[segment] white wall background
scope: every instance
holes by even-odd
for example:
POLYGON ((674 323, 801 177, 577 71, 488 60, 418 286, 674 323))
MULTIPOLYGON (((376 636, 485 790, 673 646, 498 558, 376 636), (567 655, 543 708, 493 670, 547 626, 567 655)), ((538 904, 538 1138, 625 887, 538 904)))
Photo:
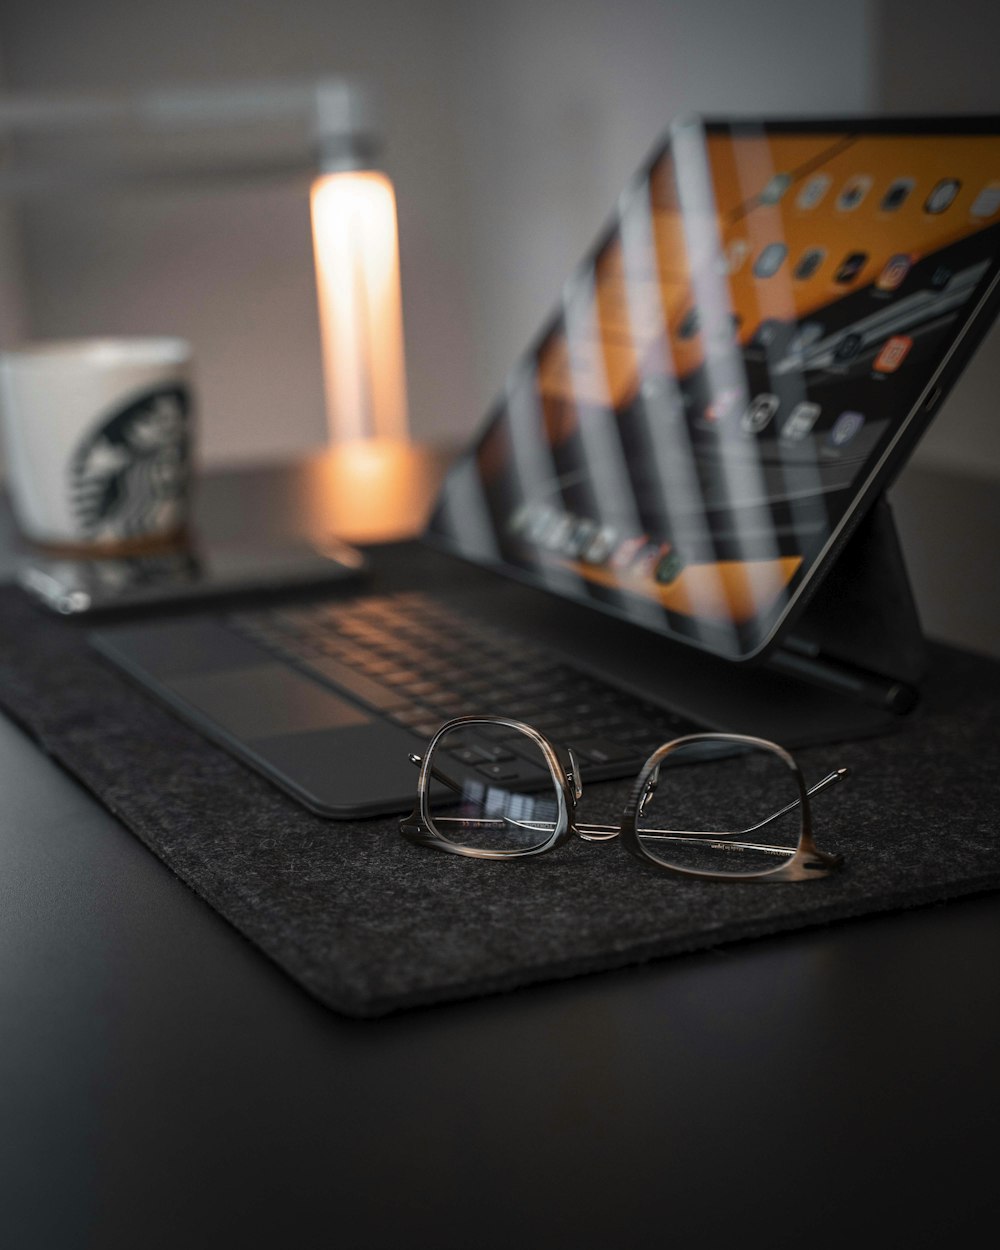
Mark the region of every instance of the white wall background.
MULTIPOLYGON (((21 245, 19 226, 16 212, 11 204, 0 201, 0 344, 16 341, 25 334, 21 245)), ((4 49, 2 23, 0 23, 0 89, 4 82, 4 49)))
MULTIPOLYGON (((618 0, 366 0, 171 0, 169 6, 147 0, 64 0, 57 12, 35 0, 2 0, 0 39, 8 90, 55 92, 353 73, 367 80, 381 96, 387 145, 384 164, 397 182, 412 426, 418 438, 462 438, 476 425, 508 368, 546 316, 564 279, 607 215, 620 188, 668 122, 680 112, 854 113, 875 103, 876 0, 756 0, 618 0)), ((256 189, 122 195, 34 205, 19 214, 20 247, 6 246, 0 221, 0 263, 9 309, 0 319, 0 336, 146 332, 184 333, 197 347, 205 461, 220 464, 294 455, 325 438, 305 188, 277 183, 256 189), (22 272, 19 301, 10 294, 18 263, 22 272)))
MULTIPOLYGON (((880 111, 915 114, 1000 113, 1000 4, 995 0, 954 0, 945 7, 937 0, 880 0, 873 30, 873 59, 878 68, 874 101, 880 111)), ((915 452, 914 462, 956 469, 965 474, 1000 479, 1000 321, 989 332, 915 452)))

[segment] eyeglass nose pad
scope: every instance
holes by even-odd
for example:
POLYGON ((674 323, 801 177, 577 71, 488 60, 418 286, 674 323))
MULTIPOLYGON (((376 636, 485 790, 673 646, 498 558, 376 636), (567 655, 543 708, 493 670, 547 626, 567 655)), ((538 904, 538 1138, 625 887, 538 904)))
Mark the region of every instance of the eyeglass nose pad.
POLYGON ((574 800, 578 802, 582 796, 583 791, 579 765, 572 748, 566 747, 569 763, 569 768, 566 773, 567 779, 571 786, 574 800))

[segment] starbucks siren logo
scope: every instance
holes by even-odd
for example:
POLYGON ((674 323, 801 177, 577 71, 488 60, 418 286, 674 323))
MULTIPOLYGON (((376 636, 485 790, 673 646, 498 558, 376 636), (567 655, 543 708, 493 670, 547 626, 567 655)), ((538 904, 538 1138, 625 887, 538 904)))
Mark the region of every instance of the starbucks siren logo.
POLYGON ((164 533, 181 524, 185 510, 190 459, 189 392, 179 385, 145 392, 88 434, 78 447, 70 463, 70 505, 81 530, 91 540, 123 540, 153 533, 164 533))

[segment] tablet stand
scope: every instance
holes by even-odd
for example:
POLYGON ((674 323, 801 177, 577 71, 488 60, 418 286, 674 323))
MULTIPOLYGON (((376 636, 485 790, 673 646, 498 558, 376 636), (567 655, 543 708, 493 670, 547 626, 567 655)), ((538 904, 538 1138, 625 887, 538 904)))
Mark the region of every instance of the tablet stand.
POLYGON ((918 684, 926 669, 926 645, 891 510, 885 495, 879 498, 844 546, 802 613, 767 663, 775 669, 857 697, 861 701, 901 714, 912 710, 919 698, 918 684))

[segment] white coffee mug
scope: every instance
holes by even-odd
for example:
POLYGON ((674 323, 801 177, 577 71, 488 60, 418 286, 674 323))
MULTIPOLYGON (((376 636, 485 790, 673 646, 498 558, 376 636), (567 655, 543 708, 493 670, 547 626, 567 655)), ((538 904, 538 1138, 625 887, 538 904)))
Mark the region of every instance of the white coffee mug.
POLYGON ((138 547, 182 538, 188 519, 193 442, 190 345, 179 338, 85 338, 33 343, 0 353, 0 408, 4 437, 7 484, 16 520, 27 539, 46 545, 103 548, 138 547))

